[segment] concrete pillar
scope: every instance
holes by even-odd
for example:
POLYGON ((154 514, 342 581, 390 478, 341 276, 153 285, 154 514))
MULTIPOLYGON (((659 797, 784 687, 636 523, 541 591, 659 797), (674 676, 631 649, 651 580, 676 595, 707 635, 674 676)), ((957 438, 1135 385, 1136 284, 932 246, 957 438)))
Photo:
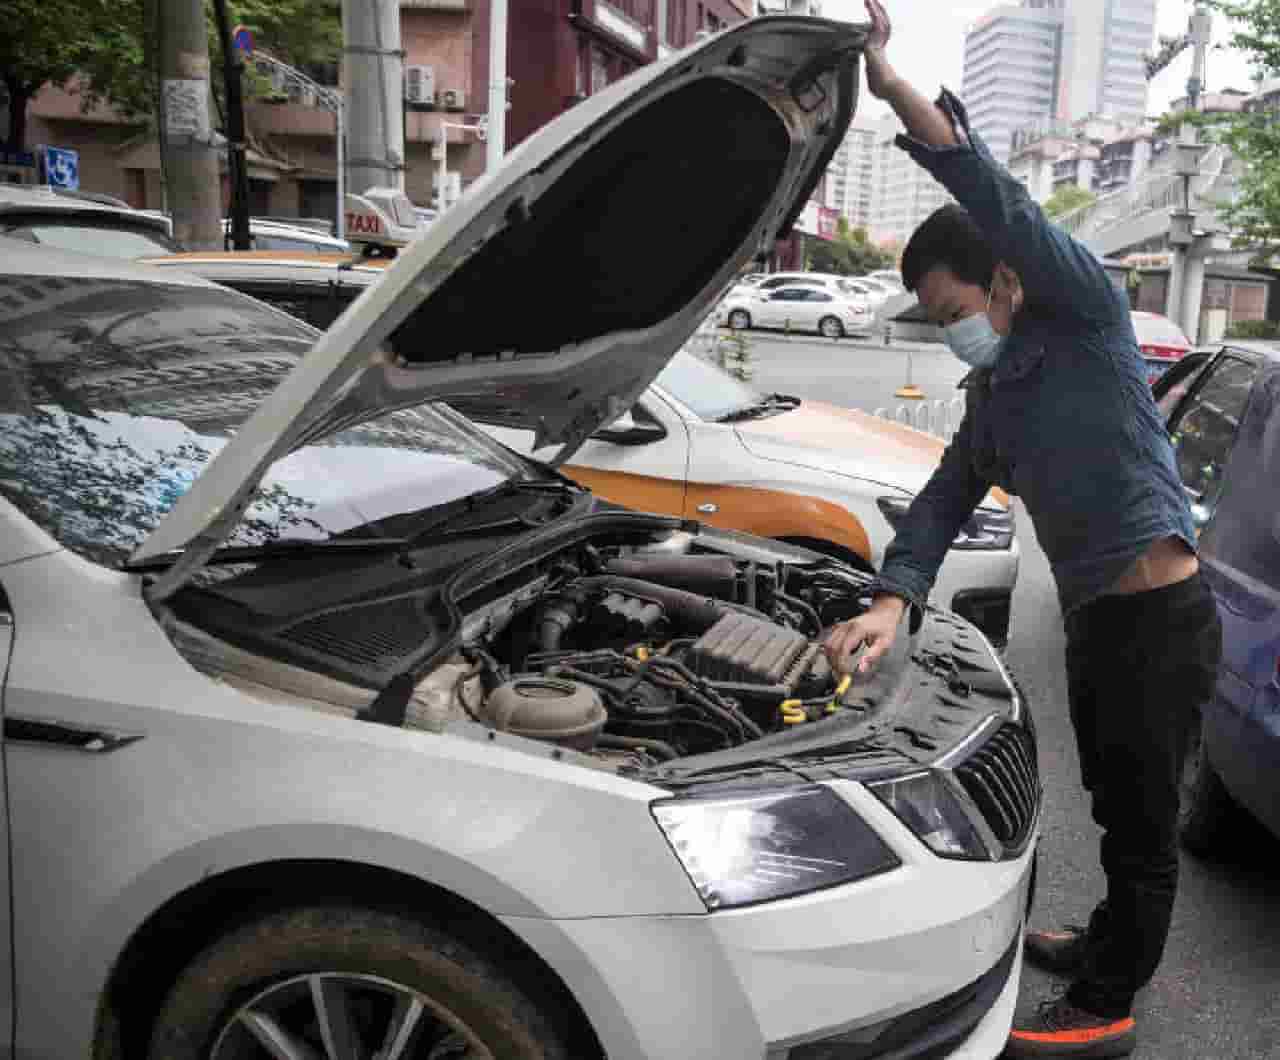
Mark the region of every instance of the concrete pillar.
POLYGON ((403 53, 401 42, 399 3, 392 0, 342 0, 342 18, 344 42, 344 85, 346 90, 347 190, 358 194, 370 187, 392 187, 403 190, 405 156, 403 118, 403 53))
POLYGON ((1193 344, 1198 343, 1206 261, 1206 250, 1201 239, 1187 252, 1183 275, 1182 294, 1180 308, 1181 318, 1178 322, 1193 344))

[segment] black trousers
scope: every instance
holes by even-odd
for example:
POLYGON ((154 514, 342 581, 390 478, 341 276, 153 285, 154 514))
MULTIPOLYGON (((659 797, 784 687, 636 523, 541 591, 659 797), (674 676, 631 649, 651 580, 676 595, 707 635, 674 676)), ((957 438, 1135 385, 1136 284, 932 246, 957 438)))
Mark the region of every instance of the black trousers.
POLYGON ((1212 693, 1221 656, 1221 626, 1212 592, 1198 573, 1181 583, 1133 595, 1102 597, 1066 618, 1069 701, 1085 789, 1091 793, 1093 817, 1102 828, 1101 861, 1107 884, 1106 896, 1089 923, 1094 955, 1088 971, 1070 987, 1068 998, 1076 1006, 1107 1018, 1128 1016, 1135 993, 1151 979, 1161 959, 1169 930, 1178 877, 1177 820, 1180 773, 1190 725, 1212 693))

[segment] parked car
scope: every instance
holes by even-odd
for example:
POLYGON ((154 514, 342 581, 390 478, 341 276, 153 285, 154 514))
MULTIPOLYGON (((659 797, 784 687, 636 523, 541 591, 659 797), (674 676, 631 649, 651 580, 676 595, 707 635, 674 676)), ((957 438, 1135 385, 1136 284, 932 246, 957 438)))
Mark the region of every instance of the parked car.
POLYGON ((866 290, 852 278, 841 275, 809 272, 778 272, 766 276, 753 286, 760 292, 770 292, 781 287, 804 286, 818 287, 834 293, 842 293, 846 295, 865 295, 866 290))
POLYGON ((1147 366, 1148 382, 1153 384, 1170 366, 1178 361, 1192 348, 1192 344, 1177 325, 1162 315, 1144 311, 1132 311, 1131 316, 1140 351, 1147 366))
MULTIPOLYGON (((259 218, 250 218, 250 228, 251 250, 264 251, 299 251, 321 254, 343 253, 349 251, 351 245, 346 241, 309 227, 259 218)), ((231 234, 231 223, 228 218, 224 223, 224 230, 229 241, 231 234)))
POLYGON ((722 302, 719 310, 720 320, 733 329, 767 328, 792 331, 814 332, 829 338, 839 338, 848 335, 869 335, 872 329, 873 313, 864 297, 808 285, 784 285, 766 289, 761 285, 743 295, 731 295, 722 302))
POLYGON ((1155 394, 1168 423, 1182 479, 1190 497, 1198 534, 1201 568, 1217 599, 1223 627, 1223 661, 1215 695, 1205 706, 1189 745, 1183 777, 1180 829, 1184 845, 1196 853, 1210 854, 1232 842, 1231 820, 1244 808, 1280 837, 1280 524, 1276 521, 1280 488, 1280 345, 1234 342, 1184 356, 1155 383, 1155 394))
POLYGON ((874 279, 888 284, 899 293, 905 290, 900 272, 892 269, 884 269, 880 270, 875 270, 867 274, 868 278, 874 279))
POLYGON ((172 252, 179 246, 171 237, 168 221, 94 197, 62 194, 49 189, 0 184, 0 235, 48 247, 125 259, 172 252))
POLYGON ((736 271, 773 238, 837 147, 852 114, 862 28, 785 16, 742 23, 610 86, 530 137, 323 332, 238 293, 174 272, 20 245, 1 257, 0 523, 6 814, 0 1035, 21 1055, 228 1059, 247 1056, 593 1058, 818 1056, 850 1045, 990 1059, 1004 1047, 1014 1004, 1040 802, 1031 719, 998 657, 962 618, 928 608, 877 671, 852 685, 829 670, 817 642, 823 627, 863 608, 868 576, 814 552, 605 505, 549 467, 505 450, 441 400, 504 411, 567 452, 643 394, 736 271), (544 312, 566 285, 582 294, 576 313, 544 312), (679 142, 681 167, 649 149, 658 132, 679 142))
MULTIPOLYGON (((712 525, 800 543, 869 570, 877 570, 901 513, 938 463, 943 449, 942 440, 855 410, 761 393, 689 351, 680 351, 627 415, 586 441, 562 467, 565 473, 606 499, 631 508, 702 520, 712 525)), ((293 253, 275 255, 213 253, 177 255, 151 261, 155 266, 192 272, 270 303, 318 327, 328 327, 364 289, 383 275, 388 261, 293 253)), ((933 598, 968 618, 996 643, 1007 641, 1011 599, 1021 557, 1007 497, 996 490, 966 525, 941 570, 933 598)), ((468 410, 504 443, 531 453, 534 432, 506 427, 505 415, 468 410)))

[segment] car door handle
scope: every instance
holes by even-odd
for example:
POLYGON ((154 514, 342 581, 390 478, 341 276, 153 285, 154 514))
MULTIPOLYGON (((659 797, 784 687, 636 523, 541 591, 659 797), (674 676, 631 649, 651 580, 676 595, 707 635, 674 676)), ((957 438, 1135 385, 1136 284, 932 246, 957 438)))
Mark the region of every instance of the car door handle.
POLYGON ((4 721, 4 740, 10 743, 40 745, 89 753, 104 753, 117 750, 143 738, 142 733, 131 733, 91 728, 51 719, 41 719, 17 716, 7 716, 4 721))
POLYGON ((696 509, 699 513, 706 514, 714 514, 719 511, 719 507, 715 503, 708 502, 698 505, 696 509))

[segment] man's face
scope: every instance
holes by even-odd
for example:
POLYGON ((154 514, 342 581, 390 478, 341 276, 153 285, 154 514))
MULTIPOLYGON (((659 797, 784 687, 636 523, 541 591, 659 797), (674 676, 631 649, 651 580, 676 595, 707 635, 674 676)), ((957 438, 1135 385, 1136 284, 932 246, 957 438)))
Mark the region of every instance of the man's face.
POLYGON ((963 282, 947 265, 938 265, 926 271, 919 284, 917 294, 921 305, 932 322, 943 327, 976 313, 987 312, 994 330, 1001 335, 1007 335, 1011 327, 1015 301, 1020 303, 1020 293, 1010 271, 1003 267, 997 268, 988 310, 988 290, 979 285, 963 282))

